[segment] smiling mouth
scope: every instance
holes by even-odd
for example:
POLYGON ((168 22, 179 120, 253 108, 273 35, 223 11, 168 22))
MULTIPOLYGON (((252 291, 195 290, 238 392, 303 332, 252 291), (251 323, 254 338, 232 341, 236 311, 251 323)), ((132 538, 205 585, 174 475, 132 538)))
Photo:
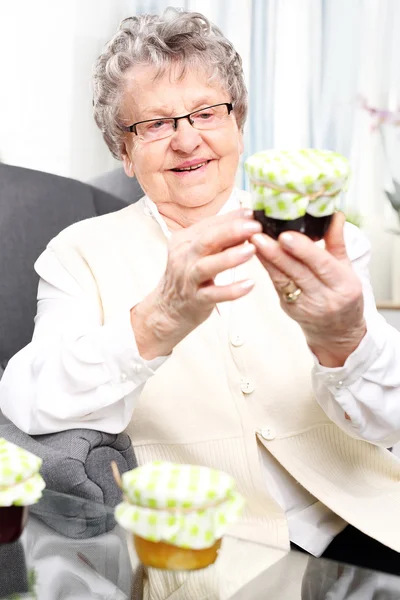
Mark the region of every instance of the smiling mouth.
POLYGON ((193 166, 182 168, 175 168, 170 170, 176 172, 181 172, 192 171, 197 170, 206 165, 211 161, 209 160, 203 162, 193 166))

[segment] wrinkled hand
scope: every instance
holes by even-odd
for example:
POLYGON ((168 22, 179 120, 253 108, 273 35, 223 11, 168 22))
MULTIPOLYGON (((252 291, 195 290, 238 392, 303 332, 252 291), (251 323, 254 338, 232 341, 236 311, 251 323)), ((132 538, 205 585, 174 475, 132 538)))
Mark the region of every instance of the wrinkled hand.
POLYGON ((294 232, 281 234, 278 242, 263 234, 256 234, 251 240, 257 248, 257 255, 269 274, 280 297, 283 310, 301 326, 309 346, 322 364, 328 367, 342 366, 347 358, 358 346, 367 331, 363 313, 364 303, 361 283, 353 269, 347 256, 343 233, 345 218, 342 213, 336 213, 325 239, 325 249, 321 248, 304 235, 294 232), (288 303, 285 299, 284 289, 291 280, 303 291, 294 303, 288 303))
POLYGON ((254 286, 253 280, 238 281, 226 286, 216 286, 213 279, 220 273, 248 261, 256 252, 253 244, 247 243, 254 234, 261 231, 261 225, 253 219, 252 211, 241 209, 224 215, 208 218, 190 227, 174 232, 170 239, 168 259, 165 273, 157 288, 131 311, 131 320, 139 350, 143 358, 152 358, 169 354, 176 345, 193 330, 210 316, 217 303, 237 299, 247 294, 254 286))

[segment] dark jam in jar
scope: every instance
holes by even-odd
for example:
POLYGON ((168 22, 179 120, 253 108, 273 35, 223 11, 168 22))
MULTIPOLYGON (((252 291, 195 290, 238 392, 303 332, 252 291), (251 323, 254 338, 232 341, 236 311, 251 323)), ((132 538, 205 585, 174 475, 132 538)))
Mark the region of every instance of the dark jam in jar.
POLYGON ((332 215, 321 217, 315 217, 308 214, 293 220, 287 220, 277 219, 266 216, 263 210, 255 210, 254 215, 255 219, 260 222, 263 228, 263 232, 276 240, 282 232, 289 231, 297 231, 306 235, 314 241, 318 241, 324 237, 328 229, 332 219, 332 215))
POLYGON ((329 215, 325 216, 317 217, 307 214, 305 216, 306 230, 305 234, 313 240, 313 241, 317 241, 323 238, 327 232, 331 223, 333 215, 329 215))
POLYGON ((0 543, 11 543, 19 538, 25 526, 28 514, 28 507, 10 506, 8 507, 0 507, 0 543))
POLYGON ((255 219, 260 222, 263 228, 263 232, 276 240, 282 232, 289 231, 297 231, 301 233, 305 233, 305 216, 292 220, 285 220, 277 219, 266 216, 263 210, 255 210, 254 215, 255 219))

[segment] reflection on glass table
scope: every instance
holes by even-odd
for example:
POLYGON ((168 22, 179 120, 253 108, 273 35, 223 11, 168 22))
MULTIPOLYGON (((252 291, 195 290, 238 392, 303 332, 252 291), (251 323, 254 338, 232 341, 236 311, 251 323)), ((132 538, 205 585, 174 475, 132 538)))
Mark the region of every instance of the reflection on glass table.
POLYGON ((119 600, 131 598, 131 591, 133 576, 125 533, 115 525, 112 509, 84 499, 45 490, 41 502, 31 507, 28 523, 20 539, 12 544, 0 545, 0 598, 9 597, 13 592, 19 598, 36 598, 41 600, 86 599, 112 599, 119 600))
POLYGON ((144 570, 139 563, 133 549, 132 539, 113 521, 113 509, 83 499, 52 492, 46 490, 41 501, 34 507, 22 536, 17 542, 0 546, 0 598, 36 598, 40 600, 132 599, 161 600, 168 598, 175 600, 324 600, 398 600, 400 596, 400 578, 322 559, 316 559, 294 551, 289 552, 228 536, 224 538, 219 557, 216 563, 206 569, 190 572, 171 572, 152 569, 144 570))

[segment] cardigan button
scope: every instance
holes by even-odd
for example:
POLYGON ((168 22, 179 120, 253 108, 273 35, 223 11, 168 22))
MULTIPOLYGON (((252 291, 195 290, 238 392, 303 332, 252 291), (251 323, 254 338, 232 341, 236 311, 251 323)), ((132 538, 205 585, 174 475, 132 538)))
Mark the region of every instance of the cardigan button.
POLYGON ((266 440, 271 440, 275 439, 276 436, 275 431, 271 428, 263 428, 261 431, 261 436, 266 440))
POLYGON ((123 382, 127 381, 127 377, 126 373, 122 372, 120 376, 121 383, 122 382, 123 382))
POLYGON ((244 344, 244 340, 242 336, 238 334, 236 334, 232 336, 230 341, 231 341, 232 346, 237 347, 239 347, 243 345, 244 344))
POLYGON ((240 388, 241 386, 241 391, 245 394, 250 394, 254 391, 255 387, 253 383, 249 381, 245 380, 242 380, 241 383, 240 388))

